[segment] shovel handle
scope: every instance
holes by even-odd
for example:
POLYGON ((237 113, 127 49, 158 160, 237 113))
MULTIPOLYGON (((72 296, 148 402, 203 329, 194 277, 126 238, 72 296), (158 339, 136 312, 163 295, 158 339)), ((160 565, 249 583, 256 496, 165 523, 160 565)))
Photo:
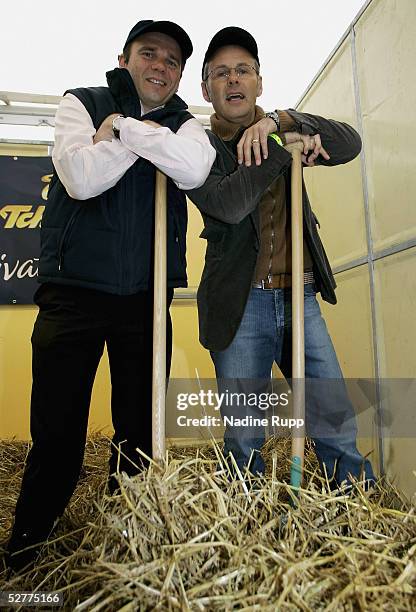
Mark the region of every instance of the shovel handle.
POLYGON ((167 262, 166 247, 167 235, 167 198, 166 194, 167 184, 166 176, 156 169, 155 200, 155 229, 154 252, 154 297, 153 320, 152 403, 152 452, 154 461, 162 462, 165 457, 165 415, 166 393, 166 346, 167 262))
MULTIPOLYGON (((291 228, 292 250, 292 373, 293 407, 293 418, 305 420, 305 362, 304 339, 304 275, 303 252, 303 214, 302 191, 302 163, 301 156, 303 149, 303 143, 297 142, 284 147, 292 154, 291 188, 291 228)), ((303 427, 295 430, 292 440, 291 484, 297 490, 302 484, 304 456, 305 431, 303 427)))

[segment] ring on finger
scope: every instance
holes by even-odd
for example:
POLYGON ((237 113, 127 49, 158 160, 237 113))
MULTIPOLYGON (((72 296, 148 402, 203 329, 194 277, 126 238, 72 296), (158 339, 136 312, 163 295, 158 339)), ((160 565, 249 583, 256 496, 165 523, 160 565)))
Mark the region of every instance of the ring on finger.
POLYGON ((259 139, 252 139, 252 144, 255 143, 259 143, 259 139))

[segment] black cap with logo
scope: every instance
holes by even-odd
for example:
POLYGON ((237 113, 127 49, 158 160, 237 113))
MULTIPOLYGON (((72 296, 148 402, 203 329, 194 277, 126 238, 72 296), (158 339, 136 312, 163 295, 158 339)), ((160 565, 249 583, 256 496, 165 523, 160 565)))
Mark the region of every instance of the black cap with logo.
POLYGON ((182 56, 182 66, 184 66, 187 60, 191 55, 193 51, 193 45, 187 33, 178 25, 172 22, 167 21, 141 20, 131 30, 127 38, 123 48, 123 52, 127 45, 139 36, 148 32, 159 32, 167 35, 174 39, 178 44, 181 50, 182 56))
POLYGON ((257 44, 254 38, 250 33, 243 29, 235 26, 230 26, 223 29, 216 33, 212 39, 205 54, 202 67, 202 78, 204 78, 204 69, 205 65, 215 53, 219 48, 229 45, 234 45, 239 46, 247 50, 257 62, 260 66, 258 55, 258 49, 257 44))

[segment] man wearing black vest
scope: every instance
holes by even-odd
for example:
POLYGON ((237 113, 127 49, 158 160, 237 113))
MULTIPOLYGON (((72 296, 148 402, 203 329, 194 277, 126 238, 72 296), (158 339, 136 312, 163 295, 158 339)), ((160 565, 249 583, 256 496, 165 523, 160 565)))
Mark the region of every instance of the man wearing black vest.
MULTIPOLYGON (((300 140, 304 148, 302 158, 305 166, 323 165, 330 166, 349 162, 360 153, 361 141, 356 131, 347 124, 292 110, 266 113, 255 103, 262 90, 257 44, 253 37, 242 28, 228 27, 218 32, 211 41, 204 59, 202 73, 202 94, 214 106, 209 137, 218 154, 206 182, 202 187, 186 192, 202 213, 205 226, 201 236, 207 240, 206 261, 198 292, 198 307, 201 344, 211 351, 220 391, 236 393, 234 406, 223 401, 221 411, 226 420, 224 455, 233 454, 237 466, 243 471, 247 466, 255 474, 265 472, 260 450, 266 434, 260 420, 265 413, 239 398, 267 387, 274 361, 287 379, 291 379, 291 272, 290 179, 291 156, 282 145, 300 140), (239 417, 254 426, 231 425, 239 417)), ((321 467, 335 487, 351 476, 358 478, 363 474, 371 482, 374 478, 371 464, 357 451, 355 415, 346 391, 340 367, 316 298, 317 291, 328 302, 336 304, 335 283, 317 228, 317 223, 304 186, 303 193, 304 240, 305 373, 307 380, 307 423, 321 467)))
MULTIPOLYGON (((15 515, 15 522, 8 548, 8 564, 17 570, 36 557, 37 547, 18 554, 19 550, 45 540, 65 508, 76 486, 83 460, 91 393, 95 375, 105 344, 108 352, 112 386, 111 404, 114 435, 110 461, 110 475, 118 468, 132 475, 143 462, 135 447, 151 457, 151 390, 153 301, 152 282, 155 167, 168 175, 168 230, 167 247, 168 269, 168 309, 172 300, 174 287, 186 287, 186 234, 187 216, 185 196, 180 189, 196 188, 204 183, 216 155, 201 125, 187 110, 187 106, 176 94, 185 63, 192 53, 192 43, 184 30, 173 22, 147 20, 138 22, 129 33, 117 68, 107 73, 108 87, 92 87, 67 90, 57 112, 53 161, 55 170, 42 223, 39 274, 40 287, 34 297, 39 310, 32 337, 33 353, 33 379, 31 409, 31 430, 33 445, 29 453, 15 515)), ((167 374, 170 367, 172 334, 170 317, 167 311, 167 374)), ((114 491, 117 482, 110 477, 110 491, 114 491)))

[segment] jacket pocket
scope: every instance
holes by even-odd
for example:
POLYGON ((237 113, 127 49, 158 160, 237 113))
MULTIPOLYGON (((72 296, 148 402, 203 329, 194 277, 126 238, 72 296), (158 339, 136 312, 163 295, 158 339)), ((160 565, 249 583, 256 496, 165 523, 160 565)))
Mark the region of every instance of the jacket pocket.
POLYGON ((60 272, 63 268, 65 251, 69 241, 71 234, 73 230, 76 219, 80 213, 82 208, 79 205, 73 212, 68 221, 62 232, 61 238, 59 242, 58 251, 58 269, 60 272))
POLYGON ((225 237, 227 232, 226 228, 211 226, 206 226, 201 233, 199 237, 207 240, 206 259, 219 259, 223 256, 224 252, 225 237))
POLYGON ((174 231, 175 242, 178 246, 179 252, 179 257, 181 262, 183 266, 186 266, 186 237, 183 236, 181 232, 181 228, 177 217, 174 213, 174 223, 175 233, 174 231))

